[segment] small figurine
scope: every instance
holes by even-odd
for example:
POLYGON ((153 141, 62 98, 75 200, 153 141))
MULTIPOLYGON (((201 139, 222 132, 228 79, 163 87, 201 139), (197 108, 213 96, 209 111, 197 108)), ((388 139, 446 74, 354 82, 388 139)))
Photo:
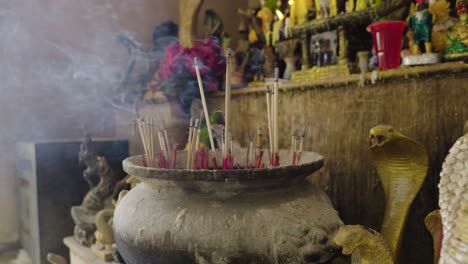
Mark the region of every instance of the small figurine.
POLYGON ((436 17, 428 10, 428 0, 417 0, 417 5, 416 10, 409 18, 409 26, 413 34, 413 38, 411 46, 411 55, 402 54, 403 56, 403 65, 415 65, 434 64, 440 62, 440 55, 432 52, 432 33, 433 23, 436 17), (424 44, 424 53, 421 55, 420 45, 424 44))
POLYGON ((445 51, 445 59, 459 59, 468 57, 468 0, 457 0, 456 7, 458 15, 460 19, 460 23, 453 28, 452 32, 450 32, 448 36, 449 46, 445 51))
POLYGON ((419 54, 420 50, 419 45, 423 42, 425 46, 425 52, 430 54, 432 50, 431 39, 432 35, 433 17, 432 13, 428 9, 428 0, 417 0, 417 9, 414 13, 410 18, 410 27, 414 35, 412 51, 413 51, 413 54, 419 54))
POLYGON ((104 209, 99 212, 96 216, 96 225, 97 229, 95 233, 96 243, 92 245, 91 249, 94 254, 100 258, 105 261, 109 261, 113 260, 113 251, 112 246, 115 241, 114 240, 112 225, 114 209, 104 209))

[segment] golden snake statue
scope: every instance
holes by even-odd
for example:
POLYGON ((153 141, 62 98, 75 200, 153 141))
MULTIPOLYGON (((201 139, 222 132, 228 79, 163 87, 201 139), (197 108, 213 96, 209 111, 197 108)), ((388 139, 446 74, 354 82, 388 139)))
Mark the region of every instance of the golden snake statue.
POLYGON ((344 255, 348 255, 352 254, 352 264, 394 264, 391 254, 390 247, 386 241, 381 236, 378 232, 366 227, 358 225, 346 225, 340 227, 333 239, 334 243, 342 247, 342 252, 344 255))
POLYGON ((440 210, 435 210, 427 215, 424 220, 425 225, 428 230, 430 233, 433 239, 434 263, 434 264, 438 264, 439 263, 442 232, 442 225, 440 213, 440 210))
POLYGON ((440 257, 440 264, 447 264, 468 263, 468 169, 468 121, 465 125, 465 135, 459 138, 450 150, 442 166, 441 179, 439 185, 439 199, 440 213, 442 220, 443 236, 440 257))
POLYGON ((412 139, 405 136, 397 131, 391 125, 380 125, 371 129, 369 137, 370 141, 370 146, 369 148, 385 193, 386 204, 383 224, 381 230, 381 235, 389 244, 392 254, 394 260, 397 260, 403 232, 409 209, 416 195, 420 189, 425 179, 428 168, 428 155, 422 144, 412 139))

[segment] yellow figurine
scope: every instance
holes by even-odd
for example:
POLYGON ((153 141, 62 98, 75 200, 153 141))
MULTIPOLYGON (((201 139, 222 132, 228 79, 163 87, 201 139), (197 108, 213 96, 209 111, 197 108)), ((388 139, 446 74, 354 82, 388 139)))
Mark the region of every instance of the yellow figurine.
POLYGON ((114 240, 112 225, 112 221, 114 212, 114 209, 104 209, 99 212, 96 216, 96 223, 97 231, 95 232, 96 244, 92 245, 91 249, 95 255, 104 260, 109 261, 113 260, 112 249, 112 245, 115 241, 114 240))
POLYGON ((351 255, 351 264, 394 264, 389 246, 387 243, 378 232, 360 225, 346 225, 340 227, 333 239, 334 243, 342 247, 342 254, 347 255, 351 255))
POLYGON ((382 237, 389 243, 392 253, 393 259, 397 259, 403 232, 409 209, 416 195, 420 189, 426 177, 429 159, 426 150, 422 144, 412 139, 405 136, 397 131, 391 125, 380 125, 371 129, 369 137, 370 143, 370 151, 385 193, 386 204, 381 233, 382 237))

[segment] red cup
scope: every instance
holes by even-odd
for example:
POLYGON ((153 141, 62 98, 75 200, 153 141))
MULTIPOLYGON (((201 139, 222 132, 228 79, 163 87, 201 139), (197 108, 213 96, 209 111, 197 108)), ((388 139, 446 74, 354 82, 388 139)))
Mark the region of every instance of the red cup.
POLYGON ((405 25, 405 21, 382 21, 373 23, 367 27, 367 31, 371 32, 374 46, 379 68, 382 71, 399 67, 400 65, 400 57, 402 38, 405 25))

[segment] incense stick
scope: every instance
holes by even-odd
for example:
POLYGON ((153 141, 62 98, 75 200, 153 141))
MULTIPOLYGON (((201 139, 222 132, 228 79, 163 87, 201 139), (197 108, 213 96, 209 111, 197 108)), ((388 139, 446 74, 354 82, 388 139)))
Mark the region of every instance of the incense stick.
POLYGON ((188 146, 187 155, 187 169, 189 169, 190 163, 190 152, 191 142, 193 130, 193 125, 194 119, 192 118, 190 119, 189 134, 187 142, 187 148, 188 146))
POLYGON ((225 99, 225 132, 226 130, 225 137, 225 147, 226 145, 225 151, 223 154, 224 157, 227 157, 228 154, 227 145, 228 147, 230 129, 230 125, 231 103, 231 74, 230 67, 231 51, 229 48, 226 58, 226 78, 225 99))
MULTIPOLYGON (((272 133, 273 133, 272 129, 271 102, 271 96, 269 85, 267 84, 266 92, 267 110, 268 127, 269 137, 269 153, 272 153, 273 151, 273 137, 272 133)), ((271 157, 270 158, 271 160, 271 157)), ((270 162, 271 164, 271 161, 270 162)))
MULTIPOLYGON (((213 135, 212 131, 211 126, 206 100, 203 86, 197 60, 198 59, 194 58, 195 67, 198 83, 199 88, 202 101, 203 109, 204 114, 208 132, 210 142, 213 158, 213 162, 214 162, 213 166, 215 166, 216 162, 216 153, 213 135)), ((214 167, 215 171, 218 168, 214 167)))
POLYGON ((273 154, 274 158, 273 159, 274 163, 273 166, 279 166, 278 147, 278 105, 279 85, 278 81, 279 75, 279 70, 276 66, 275 71, 274 89, 273 98, 273 154))

